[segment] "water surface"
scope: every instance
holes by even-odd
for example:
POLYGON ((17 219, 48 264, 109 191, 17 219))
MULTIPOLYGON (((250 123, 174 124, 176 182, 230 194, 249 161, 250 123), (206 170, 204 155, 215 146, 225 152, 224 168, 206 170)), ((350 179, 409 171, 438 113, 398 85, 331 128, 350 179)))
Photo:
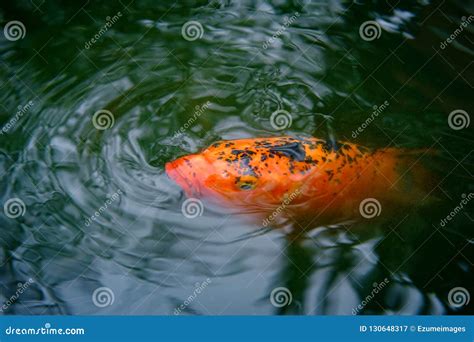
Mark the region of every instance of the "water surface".
POLYGON ((136 0, 129 3, 72 5, 60 1, 0 5, 2 27, 14 19, 24 23, 26 36, 14 41, 0 34, 0 122, 3 129, 0 138, 1 205, 14 198, 25 203, 24 215, 12 219, 3 211, 0 216, 0 300, 5 303, 31 278, 32 284, 2 311, 7 314, 348 314, 427 314, 468 313, 473 303, 457 307, 450 304, 450 291, 460 286, 472 295, 474 246, 472 201, 449 220, 443 221, 474 190, 472 125, 452 128, 447 116, 458 109, 472 116, 473 45, 472 23, 447 44, 446 40, 473 12, 472 6, 460 1, 404 1, 392 6, 383 1, 196 1, 169 3, 136 0), (280 135, 309 135, 352 142, 372 148, 436 149, 437 154, 423 154, 417 162, 427 166, 435 180, 428 199, 390 217, 327 227, 314 223, 305 239, 292 244, 279 229, 256 234, 260 228, 206 207, 201 216, 191 219, 182 215, 181 207, 186 198, 179 187, 164 174, 164 163, 180 156, 197 152, 217 140, 280 135), (277 109, 291 113, 292 124, 278 132, 271 124, 271 116, 277 109), (291 293, 292 302, 281 307, 274 296, 279 287, 291 293), (198 35, 185 38, 181 28, 190 21, 198 21, 198 35), (375 36, 361 36, 360 28, 367 21, 375 22, 375 36), (111 120, 94 124, 93 115, 100 110, 111 120), (363 301, 379 286, 381 290, 369 301, 363 301))

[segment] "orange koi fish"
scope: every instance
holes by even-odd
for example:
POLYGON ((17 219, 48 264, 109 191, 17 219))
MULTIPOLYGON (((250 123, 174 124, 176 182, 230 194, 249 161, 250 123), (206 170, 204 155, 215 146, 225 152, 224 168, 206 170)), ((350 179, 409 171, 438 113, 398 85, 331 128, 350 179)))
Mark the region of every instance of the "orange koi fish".
POLYGON ((324 217, 327 222, 337 223, 360 216, 360 203, 366 199, 375 199, 380 203, 410 204, 415 198, 419 200, 418 189, 426 174, 420 167, 410 163, 410 158, 404 158, 404 150, 393 148, 373 150, 345 142, 331 144, 324 140, 315 138, 282 136, 278 137, 244 139, 216 142, 200 153, 184 156, 167 163, 165 167, 167 175, 183 189, 188 197, 200 198, 241 213, 263 213, 267 215, 282 207, 292 215, 319 216, 324 217))

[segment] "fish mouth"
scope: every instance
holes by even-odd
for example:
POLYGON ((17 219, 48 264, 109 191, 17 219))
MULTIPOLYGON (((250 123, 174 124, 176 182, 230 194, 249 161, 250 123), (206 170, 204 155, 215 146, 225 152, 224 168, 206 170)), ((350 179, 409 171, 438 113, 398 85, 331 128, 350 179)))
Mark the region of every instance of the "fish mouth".
POLYGON ((165 171, 168 177, 181 187, 185 192, 188 196, 192 196, 194 187, 187 177, 183 176, 183 175, 179 170, 180 167, 176 159, 176 161, 172 161, 165 164, 165 171))

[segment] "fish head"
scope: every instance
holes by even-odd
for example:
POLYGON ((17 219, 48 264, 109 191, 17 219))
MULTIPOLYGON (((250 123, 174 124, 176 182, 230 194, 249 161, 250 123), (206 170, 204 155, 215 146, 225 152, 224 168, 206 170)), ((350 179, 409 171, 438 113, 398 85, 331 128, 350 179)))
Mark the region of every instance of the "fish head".
POLYGON ((202 189, 200 179, 204 172, 209 166, 205 158, 198 154, 191 154, 193 155, 188 155, 169 162, 165 164, 165 170, 167 175, 184 190, 188 197, 200 197, 202 189))
POLYGON ((231 143, 226 141, 216 143, 201 153, 184 156, 166 164, 166 174, 184 189, 188 197, 209 198, 220 204, 226 204, 237 207, 253 208, 250 210, 258 210, 258 208, 273 208, 281 204, 283 200, 293 193, 298 192, 306 177, 298 172, 293 172, 292 168, 297 168, 298 161, 289 157, 277 149, 273 151, 261 144, 255 147, 255 140, 245 139, 231 143))
POLYGON ((259 200, 268 201, 272 201, 273 197, 270 192, 266 197, 263 189, 268 187, 267 182, 256 174, 251 173, 247 167, 229 163, 224 160, 210 159, 204 154, 194 154, 179 158, 166 164, 165 168, 167 175, 179 185, 184 191, 188 197, 203 198, 212 200, 220 204, 224 204, 241 205, 255 203, 259 200))

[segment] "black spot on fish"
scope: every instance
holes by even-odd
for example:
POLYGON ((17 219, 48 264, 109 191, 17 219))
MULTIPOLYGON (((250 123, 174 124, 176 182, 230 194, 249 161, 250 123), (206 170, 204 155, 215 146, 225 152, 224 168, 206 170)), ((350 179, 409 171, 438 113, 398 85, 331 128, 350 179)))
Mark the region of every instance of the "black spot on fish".
MULTIPOLYGON (((270 148, 270 152, 272 153, 276 153, 298 161, 304 161, 306 156, 305 150, 302 145, 302 144, 298 142, 293 142, 295 143, 290 143, 278 146, 274 146, 270 148)), ((270 154, 270 157, 272 157, 272 154, 270 154)))
POLYGON ((322 145, 324 151, 328 152, 333 151, 337 151, 340 149, 340 145, 334 140, 330 140, 326 142, 322 145))
POLYGON ((328 170, 324 172, 328 173, 327 174, 329 178, 328 180, 331 180, 333 178, 334 174, 333 170, 328 170))

